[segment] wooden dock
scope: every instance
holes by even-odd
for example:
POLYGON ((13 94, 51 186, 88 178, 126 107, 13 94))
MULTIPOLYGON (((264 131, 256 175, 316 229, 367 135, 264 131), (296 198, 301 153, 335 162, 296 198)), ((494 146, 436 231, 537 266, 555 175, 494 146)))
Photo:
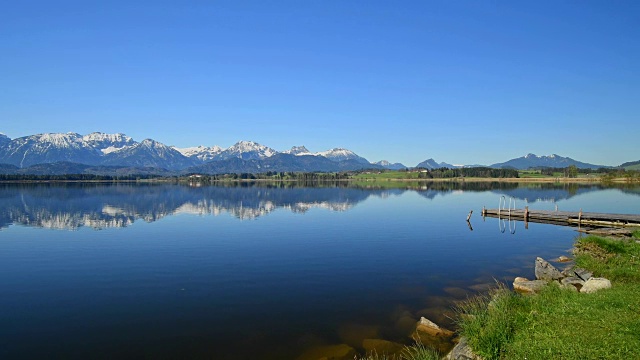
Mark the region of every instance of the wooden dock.
POLYGON ((640 227, 640 215, 626 214, 611 214, 601 213, 581 212, 530 210, 528 208, 522 209, 482 209, 482 217, 488 217, 528 222, 543 223, 568 226, 615 227, 640 227))

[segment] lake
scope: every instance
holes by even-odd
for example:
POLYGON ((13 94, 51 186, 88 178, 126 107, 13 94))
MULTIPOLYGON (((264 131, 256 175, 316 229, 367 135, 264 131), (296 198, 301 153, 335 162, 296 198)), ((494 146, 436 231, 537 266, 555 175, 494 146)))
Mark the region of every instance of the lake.
POLYGON ((598 185, 483 183, 413 183, 410 188, 365 188, 342 183, 328 183, 311 186, 293 183, 244 183, 221 186, 195 186, 160 184, 0 184, 0 358, 100 358, 294 359, 312 347, 329 344, 347 344, 361 351, 363 338, 376 338, 409 344, 412 327, 422 315, 445 327, 453 327, 450 308, 458 301, 483 291, 497 281, 511 283, 516 275, 532 278, 535 256, 551 259, 568 253, 577 234, 573 228, 541 224, 506 223, 480 216, 482 207, 496 208, 502 195, 514 198, 520 208, 527 204, 532 209, 629 213, 640 213, 640 187, 609 188, 598 185), (469 227, 465 220, 470 210, 474 210, 469 227))

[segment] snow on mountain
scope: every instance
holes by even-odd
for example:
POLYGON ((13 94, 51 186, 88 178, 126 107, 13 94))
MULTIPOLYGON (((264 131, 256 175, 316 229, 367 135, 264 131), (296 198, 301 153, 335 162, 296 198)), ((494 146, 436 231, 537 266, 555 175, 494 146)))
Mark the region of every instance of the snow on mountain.
POLYGON ((315 155, 310 152, 305 146, 293 146, 290 150, 284 151, 281 153, 295 155, 297 156, 308 155, 315 155))
POLYGON ((92 147, 83 140, 81 135, 74 133, 45 133, 17 138, 10 141, 3 146, 0 152, 0 163, 7 163, 23 167, 29 166, 34 164, 64 161, 87 163, 95 163, 99 158, 100 154, 92 147))
POLYGON ((104 154, 107 154, 124 149, 128 147, 134 146, 136 143, 132 138, 121 133, 111 134, 107 134, 99 132, 95 132, 84 136, 82 138, 86 143, 100 151, 104 154))
POLYGON ((201 146, 184 148, 171 147, 183 155, 189 158, 194 158, 204 162, 213 160, 213 159, 224 150, 220 147, 216 145, 210 147, 201 146))
POLYGON ((387 169, 394 170, 406 169, 407 167, 404 165, 400 163, 390 163, 390 162, 386 160, 382 160, 374 163, 373 164, 382 166, 383 167, 387 169))
POLYGON ((226 160, 232 158, 238 158, 246 160, 255 159, 262 159, 270 157, 278 153, 276 150, 252 141, 240 141, 215 156, 214 160, 226 160))
POLYGON ((335 148, 333 149, 313 154, 323 156, 331 160, 336 162, 348 160, 355 160, 360 163, 366 164, 370 164, 370 162, 364 158, 359 156, 352 151, 347 149, 341 148, 335 148))

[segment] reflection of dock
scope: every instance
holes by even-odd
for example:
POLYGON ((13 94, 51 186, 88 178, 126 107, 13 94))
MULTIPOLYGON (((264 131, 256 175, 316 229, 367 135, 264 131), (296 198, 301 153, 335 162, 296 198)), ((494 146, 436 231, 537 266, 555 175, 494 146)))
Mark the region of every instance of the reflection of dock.
POLYGON ((513 220, 560 225, 578 226, 582 225, 598 227, 628 227, 635 226, 640 227, 640 215, 624 214, 613 214, 582 212, 554 211, 519 209, 482 209, 482 217, 488 217, 513 220))

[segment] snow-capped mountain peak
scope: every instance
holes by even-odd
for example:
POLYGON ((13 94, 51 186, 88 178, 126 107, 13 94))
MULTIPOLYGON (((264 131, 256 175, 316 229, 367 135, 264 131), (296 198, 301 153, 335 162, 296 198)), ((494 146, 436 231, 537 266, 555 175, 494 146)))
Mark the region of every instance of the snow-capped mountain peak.
POLYGON ((47 133, 35 135, 30 138, 43 146, 43 147, 52 146, 63 148, 76 148, 82 146, 82 138, 78 133, 47 133))
POLYGON ((237 157, 245 160, 252 159, 262 159, 273 156, 278 153, 276 150, 252 141, 240 141, 227 149, 219 153, 215 158, 217 160, 224 160, 237 157))
POLYGON ((298 156, 307 155, 314 155, 304 146, 294 146, 289 150, 285 151, 282 153, 289 154, 298 156))
POLYGON ((365 164, 369 164, 369 161, 359 156, 352 151, 344 148, 333 148, 333 149, 316 153, 315 155, 323 156, 333 161, 355 160, 358 162, 365 164))
POLYGON ((132 138, 122 133, 109 134, 105 133, 98 132, 94 132, 89 134, 82 137, 84 141, 91 142, 109 142, 113 143, 120 142, 130 142, 134 140, 132 138))
POLYGON ((201 145, 201 146, 182 148, 172 147, 186 157, 198 159, 202 161, 209 161, 215 158, 219 154, 224 150, 220 147, 216 145, 210 147, 206 147, 201 145))
POLYGON ((109 134, 98 132, 94 132, 82 137, 83 141, 105 154, 107 154, 129 148, 137 144, 131 137, 130 137, 122 133, 109 134))

